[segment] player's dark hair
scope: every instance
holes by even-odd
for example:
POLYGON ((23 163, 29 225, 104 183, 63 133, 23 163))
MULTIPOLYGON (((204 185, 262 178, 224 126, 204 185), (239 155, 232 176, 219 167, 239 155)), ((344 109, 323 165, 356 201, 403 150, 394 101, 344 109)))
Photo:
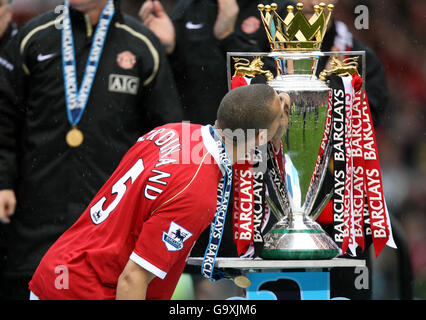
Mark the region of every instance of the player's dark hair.
POLYGON ((249 129, 255 129, 257 133, 261 129, 267 129, 271 124, 275 116, 272 106, 275 96, 275 90, 267 84, 253 84, 251 85, 243 86, 232 90, 225 95, 220 104, 217 114, 217 126, 221 129, 229 129, 234 130, 241 129, 246 132, 249 129))

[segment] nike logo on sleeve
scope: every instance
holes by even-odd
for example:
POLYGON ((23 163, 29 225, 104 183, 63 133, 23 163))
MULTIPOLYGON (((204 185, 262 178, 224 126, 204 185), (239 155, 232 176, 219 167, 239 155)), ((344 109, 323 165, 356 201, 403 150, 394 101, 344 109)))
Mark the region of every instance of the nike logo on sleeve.
POLYGON ((44 55, 40 53, 39 55, 38 53, 37 60, 38 62, 42 62, 52 58, 56 56, 57 54, 58 53, 53 53, 44 55))
POLYGON ((193 22, 188 21, 187 23, 186 21, 185 27, 188 29, 193 30, 197 29, 201 29, 204 25, 203 23, 194 24, 193 22))

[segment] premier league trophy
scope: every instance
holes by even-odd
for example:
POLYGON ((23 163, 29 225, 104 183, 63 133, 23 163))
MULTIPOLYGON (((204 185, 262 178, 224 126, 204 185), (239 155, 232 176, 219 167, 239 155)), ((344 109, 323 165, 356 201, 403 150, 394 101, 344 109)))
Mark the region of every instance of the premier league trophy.
POLYGON ((308 21, 303 13, 303 4, 297 4, 296 14, 293 7, 289 6, 287 16, 283 20, 276 12, 277 8, 275 4, 268 6, 258 6, 273 52, 293 52, 292 56, 276 55, 275 60, 278 76, 267 83, 278 92, 288 93, 291 102, 289 124, 283 143, 286 156, 285 162, 286 182, 282 184, 280 190, 274 182, 274 172, 278 168, 272 164, 272 172, 268 190, 277 195, 278 203, 278 212, 269 199, 270 209, 282 214, 281 218, 265 236, 261 257, 265 259, 331 259, 339 254, 338 246, 310 216, 321 210, 332 195, 329 191, 314 209, 328 166, 331 153, 330 143, 322 147, 323 152, 319 154, 324 131, 329 93, 329 87, 315 76, 318 59, 315 54, 319 49, 332 13, 333 5, 327 7, 322 3, 314 7, 314 14, 308 21))
POLYGON ((321 3, 315 6, 311 17, 307 18, 303 12, 303 5, 299 2, 296 7, 288 6, 285 17, 279 16, 276 4, 257 6, 271 47, 271 52, 227 52, 228 89, 255 83, 267 83, 281 96, 288 119, 288 126, 279 128, 287 131, 280 137, 274 137, 266 146, 260 146, 249 152, 232 166, 232 180, 227 185, 232 184, 232 233, 239 257, 244 259, 225 258, 220 261, 206 256, 218 253, 213 250, 206 250, 206 254, 201 263, 203 276, 216 280, 225 277, 233 280, 240 287, 249 288, 246 295, 257 299, 269 290, 259 284, 278 287, 278 280, 287 279, 285 274, 270 273, 266 278, 261 272, 258 277, 255 270, 282 269, 305 266, 358 266, 352 258, 349 263, 343 259, 328 261, 265 261, 251 258, 259 256, 265 260, 328 260, 347 253, 354 256, 373 245, 377 257, 386 245, 395 248, 389 215, 384 198, 377 147, 369 104, 365 93, 364 80, 358 72, 358 58, 362 63, 361 74, 365 75, 365 51, 320 52, 320 50, 334 7, 321 3), (325 212, 329 214, 331 231, 329 236, 315 220, 325 212), (249 277, 227 275, 226 268, 249 270, 249 277), (220 269, 215 274, 213 265, 220 269), (231 57, 234 63, 231 67, 231 57))
MULTIPOLYGON (((275 157, 273 151, 269 150, 267 185, 268 189, 267 205, 278 221, 264 236, 264 247, 260 254, 263 259, 330 259, 339 255, 339 248, 314 219, 330 199, 333 192, 332 187, 328 191, 322 188, 331 155, 331 143, 322 140, 327 116, 327 108, 330 89, 325 82, 316 77, 320 46, 333 10, 332 4, 326 7, 323 3, 315 6, 313 16, 308 20, 303 13, 303 5, 298 3, 296 13, 291 5, 287 7, 287 15, 284 19, 277 14, 277 4, 265 5, 259 4, 258 8, 270 43, 272 51, 267 57, 273 61, 277 74, 274 79, 269 72, 256 70, 258 74, 265 74, 268 83, 279 93, 288 93, 291 102, 290 109, 289 125, 287 133, 282 137, 285 157, 285 177, 280 176, 279 160, 275 157), (322 198, 317 197, 320 193, 322 198)), ((255 58, 246 68, 259 69, 259 58, 255 58)), ((244 75, 244 70, 235 65, 235 75, 244 75)), ((241 64, 241 58, 233 59, 241 64)))

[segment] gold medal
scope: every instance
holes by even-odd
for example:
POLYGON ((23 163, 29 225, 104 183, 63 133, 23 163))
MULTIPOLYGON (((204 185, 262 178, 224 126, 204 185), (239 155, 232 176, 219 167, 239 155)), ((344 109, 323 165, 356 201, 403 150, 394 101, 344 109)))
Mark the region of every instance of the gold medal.
POLYGON ((84 138, 82 131, 80 131, 76 126, 72 126, 74 127, 68 132, 66 136, 66 140, 67 144, 71 147, 76 147, 80 146, 83 142, 84 138))
POLYGON ((238 276, 233 279, 234 282, 238 287, 246 289, 246 288, 250 287, 251 283, 251 281, 245 276, 241 276, 243 275, 239 276, 238 276))

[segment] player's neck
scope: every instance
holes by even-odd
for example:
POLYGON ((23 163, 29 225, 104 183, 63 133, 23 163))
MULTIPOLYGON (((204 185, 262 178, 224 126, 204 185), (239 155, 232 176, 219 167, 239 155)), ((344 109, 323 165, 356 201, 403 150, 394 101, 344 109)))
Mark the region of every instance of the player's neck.
POLYGON ((98 22, 103 9, 107 1, 108 0, 103 0, 105 1, 100 1, 100 2, 97 7, 94 8, 86 13, 89 17, 92 25, 96 25, 98 22))
POLYGON ((240 157, 245 155, 238 156, 238 149, 236 144, 234 144, 232 139, 226 139, 222 133, 222 129, 218 128, 216 124, 215 123, 214 127, 219 136, 223 142, 230 158, 231 158, 232 164, 235 164, 240 157))

